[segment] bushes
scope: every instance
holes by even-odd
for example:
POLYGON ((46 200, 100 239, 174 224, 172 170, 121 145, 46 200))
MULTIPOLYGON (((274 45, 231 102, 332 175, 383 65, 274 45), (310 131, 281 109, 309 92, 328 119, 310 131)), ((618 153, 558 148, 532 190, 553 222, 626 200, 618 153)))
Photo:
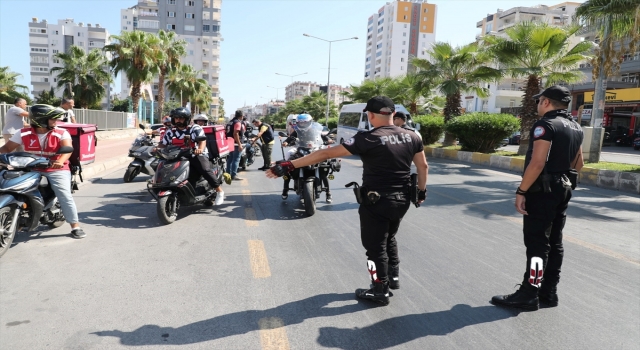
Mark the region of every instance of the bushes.
POLYGON ((432 144, 438 141, 442 135, 444 131, 444 117, 440 115, 424 115, 422 116, 417 116, 413 118, 414 123, 420 123, 420 128, 419 132, 421 135, 423 140, 423 144, 426 145, 432 144))
POLYGON ((500 146, 503 140, 520 129, 520 120, 509 114, 494 114, 475 112, 462 115, 450 121, 446 126, 446 131, 452 133, 459 139, 463 151, 490 153, 500 146))
POLYGON ((272 127, 275 129, 279 129, 284 130, 286 127, 286 122, 278 122, 280 123, 276 123, 272 124, 272 127))
POLYGON ((338 118, 329 118, 328 121, 327 126, 330 130, 336 128, 337 128, 338 118))

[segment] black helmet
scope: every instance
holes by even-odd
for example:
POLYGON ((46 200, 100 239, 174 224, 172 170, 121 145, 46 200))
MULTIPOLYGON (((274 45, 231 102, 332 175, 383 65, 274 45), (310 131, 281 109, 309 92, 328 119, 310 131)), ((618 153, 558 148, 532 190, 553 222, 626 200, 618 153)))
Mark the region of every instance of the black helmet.
POLYGON ((30 125, 37 128, 41 128, 54 129, 51 127, 49 127, 48 120, 51 119, 63 119, 63 116, 68 112, 60 107, 54 107, 50 105, 44 104, 36 104, 31 107, 29 115, 30 119, 30 125))
POLYGON ((189 125, 192 117, 191 112, 187 109, 183 107, 179 107, 171 111, 170 114, 172 124, 178 127, 185 127, 189 125), (181 124, 176 123, 175 119, 176 117, 180 117, 185 119, 184 123, 179 123, 181 124))

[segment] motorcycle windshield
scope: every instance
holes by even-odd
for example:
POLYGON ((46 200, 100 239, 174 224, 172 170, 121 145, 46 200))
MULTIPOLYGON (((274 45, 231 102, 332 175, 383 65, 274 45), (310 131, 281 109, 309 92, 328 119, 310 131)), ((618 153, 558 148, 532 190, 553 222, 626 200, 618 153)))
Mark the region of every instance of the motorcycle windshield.
POLYGON ((297 130, 298 138, 297 144, 301 147, 305 147, 311 149, 322 147, 323 143, 321 135, 322 131, 322 126, 318 123, 314 122, 308 129, 304 130, 297 130))

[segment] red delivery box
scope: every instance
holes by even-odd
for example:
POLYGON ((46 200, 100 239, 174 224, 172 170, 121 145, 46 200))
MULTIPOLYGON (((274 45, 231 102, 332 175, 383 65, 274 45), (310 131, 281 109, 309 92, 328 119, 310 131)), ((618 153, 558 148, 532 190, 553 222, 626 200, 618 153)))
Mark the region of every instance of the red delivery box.
POLYGON ((207 138, 207 147, 211 157, 225 157, 230 153, 231 149, 227 140, 226 136, 225 127, 221 125, 213 125, 211 126, 204 126, 203 129, 207 138))
POLYGON ((97 144, 97 140, 95 136, 95 132, 97 129, 97 125, 87 124, 62 123, 60 122, 56 125, 67 130, 71 136, 74 150, 70 159, 69 160, 72 165, 83 165, 93 163, 95 160, 95 149, 97 144))

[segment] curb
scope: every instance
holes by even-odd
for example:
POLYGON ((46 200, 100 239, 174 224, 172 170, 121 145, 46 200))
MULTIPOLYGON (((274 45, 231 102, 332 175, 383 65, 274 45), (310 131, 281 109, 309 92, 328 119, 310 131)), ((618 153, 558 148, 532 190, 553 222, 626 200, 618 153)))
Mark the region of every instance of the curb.
MULTIPOLYGON (((460 161, 470 163, 506 170, 519 173, 523 173, 524 167, 524 159, 473 152, 436 148, 425 146, 424 148, 426 156, 460 161)), ((586 166, 579 172, 578 182, 584 185, 588 185, 630 193, 640 194, 640 173, 622 172, 618 171, 597 169, 586 166)))

